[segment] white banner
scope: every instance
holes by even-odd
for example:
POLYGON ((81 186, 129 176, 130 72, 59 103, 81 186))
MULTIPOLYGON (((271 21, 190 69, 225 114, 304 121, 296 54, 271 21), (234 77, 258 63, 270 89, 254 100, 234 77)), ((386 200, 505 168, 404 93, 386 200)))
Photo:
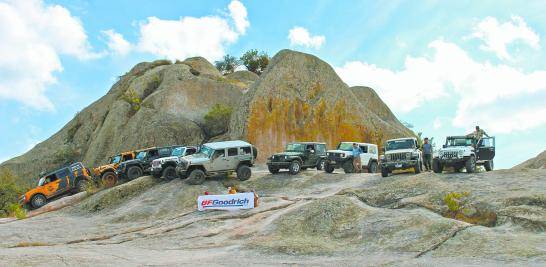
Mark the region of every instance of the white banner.
POLYGON ((221 195, 203 195, 199 196, 197 200, 198 204, 198 211, 209 210, 231 210, 246 209, 250 209, 254 208, 254 193, 244 193, 221 195))

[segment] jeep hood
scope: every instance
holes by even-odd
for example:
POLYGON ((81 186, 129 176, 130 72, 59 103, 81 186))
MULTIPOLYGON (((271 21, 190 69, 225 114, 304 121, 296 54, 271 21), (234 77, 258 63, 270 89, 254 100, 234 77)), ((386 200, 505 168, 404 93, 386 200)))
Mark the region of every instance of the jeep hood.
POLYGON ((402 153, 410 153, 415 151, 415 149, 398 149, 400 150, 396 150, 386 151, 385 154, 388 155, 386 154, 402 153))
POLYGON ((276 156, 300 156, 304 154, 303 152, 283 152, 274 154, 276 156))
POLYGON ((169 161, 178 161, 179 157, 177 156, 170 156, 168 157, 164 157, 153 160, 153 162, 169 161))
POLYGON ((180 158, 180 161, 187 161, 192 163, 199 163, 206 162, 210 160, 208 157, 198 156, 196 157, 197 154, 195 154, 193 155, 185 156, 180 158))
POLYGON ((339 150, 327 150, 327 152, 332 153, 343 153, 348 155, 353 153, 351 151, 339 150))
POLYGON ((439 151, 444 152, 458 151, 463 150, 469 150, 473 151, 474 149, 473 147, 467 146, 451 146, 453 147, 440 148, 439 151))

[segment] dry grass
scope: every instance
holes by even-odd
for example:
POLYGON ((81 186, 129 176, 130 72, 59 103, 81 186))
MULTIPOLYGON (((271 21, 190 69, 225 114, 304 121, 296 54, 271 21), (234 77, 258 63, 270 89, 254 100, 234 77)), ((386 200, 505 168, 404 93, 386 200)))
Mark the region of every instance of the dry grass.
POLYGON ((44 242, 20 242, 14 246, 12 247, 34 247, 45 246, 49 246, 49 244, 44 242))

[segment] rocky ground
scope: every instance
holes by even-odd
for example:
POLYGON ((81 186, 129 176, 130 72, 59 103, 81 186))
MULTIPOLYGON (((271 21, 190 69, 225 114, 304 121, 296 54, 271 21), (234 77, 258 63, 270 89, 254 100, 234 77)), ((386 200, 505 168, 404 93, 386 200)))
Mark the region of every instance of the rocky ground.
POLYGON ((382 178, 377 174, 331 174, 310 170, 295 176, 284 173, 272 175, 261 169, 255 170, 252 179, 242 183, 230 178, 211 179, 201 186, 190 186, 179 180, 165 182, 146 177, 97 193, 72 206, 23 220, 0 224, 0 265, 18 266, 27 265, 59 266, 64 265, 90 266, 179 265, 211 264, 216 265, 269 265, 428 266, 458 266, 463 265, 486 266, 510 265, 515 266, 546 266, 546 170, 503 170, 486 173, 403 174, 382 178), (230 212, 216 211, 196 212, 195 197, 202 192, 224 193, 227 186, 237 185, 244 190, 256 190, 261 197, 259 206, 253 210, 230 212), (465 210, 459 214, 450 211, 443 201, 448 192, 458 192, 464 195, 465 210))

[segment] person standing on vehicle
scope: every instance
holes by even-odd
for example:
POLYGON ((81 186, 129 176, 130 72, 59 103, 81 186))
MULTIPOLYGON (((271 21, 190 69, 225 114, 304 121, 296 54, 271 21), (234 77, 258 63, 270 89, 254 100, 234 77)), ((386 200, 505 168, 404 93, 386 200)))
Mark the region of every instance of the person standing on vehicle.
POLYGON ((476 126, 475 129, 475 131, 467 135, 467 137, 474 137, 477 141, 477 146, 480 147, 482 143, 482 139, 484 135, 487 137, 489 137, 489 135, 482 129, 478 126, 476 126))
POLYGON ((353 166, 355 170, 355 172, 360 172, 362 171, 360 154, 362 153, 362 149, 355 143, 353 143, 352 151, 353 161, 353 166))
POLYGON ((432 146, 429 142, 429 140, 427 136, 425 139, 424 137, 424 144, 423 142, 422 148, 424 164, 426 171, 430 171, 431 169, 432 151, 432 146))

